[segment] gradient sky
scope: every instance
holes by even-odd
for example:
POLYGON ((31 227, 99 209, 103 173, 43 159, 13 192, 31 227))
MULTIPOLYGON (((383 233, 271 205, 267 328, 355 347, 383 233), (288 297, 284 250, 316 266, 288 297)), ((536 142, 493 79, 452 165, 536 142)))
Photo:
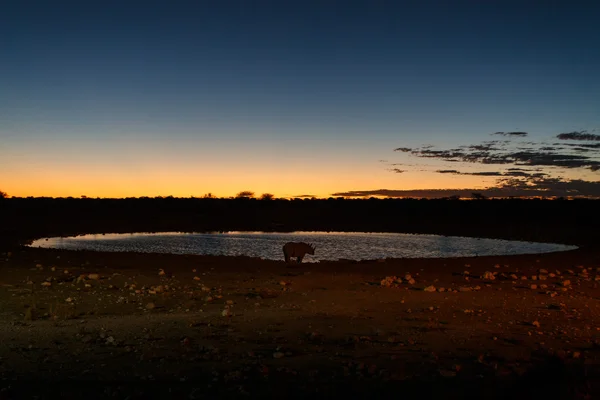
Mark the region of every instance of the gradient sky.
MULTIPOLYGON (((0 14, 0 189, 14 196, 200 196, 208 192, 227 197, 243 190, 274 193, 278 196, 317 195, 356 190, 485 187, 495 180, 479 176, 436 174, 416 165, 401 175, 390 171, 390 164, 414 162, 393 149, 428 145, 447 147, 481 142, 497 131, 526 131, 534 141, 550 140, 561 132, 600 129, 600 2, 535 1, 225 1, 6 1, 0 14)), ((440 160, 426 160, 432 168, 445 167, 440 160)), ((569 176, 576 179, 581 171, 571 171, 569 176)), ((598 174, 587 175, 585 179, 598 180, 598 174)))

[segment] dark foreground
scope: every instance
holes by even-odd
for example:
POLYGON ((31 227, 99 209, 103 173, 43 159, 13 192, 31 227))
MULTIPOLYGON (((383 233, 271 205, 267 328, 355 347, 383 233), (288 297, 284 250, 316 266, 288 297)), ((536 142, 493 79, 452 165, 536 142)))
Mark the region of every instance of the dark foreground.
POLYGON ((532 256, 481 257, 472 259, 392 260, 359 263, 333 262, 287 267, 284 263, 246 258, 79 252, 13 247, 0 260, 0 398, 184 398, 322 398, 340 396, 351 398, 541 398, 552 399, 600 398, 600 288, 600 253, 590 250, 532 256))

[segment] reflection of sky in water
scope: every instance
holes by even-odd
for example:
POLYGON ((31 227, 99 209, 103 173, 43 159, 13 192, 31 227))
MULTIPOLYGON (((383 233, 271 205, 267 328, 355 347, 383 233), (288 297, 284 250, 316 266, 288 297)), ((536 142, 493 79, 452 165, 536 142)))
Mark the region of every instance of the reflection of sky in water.
POLYGON ((65 238, 54 238, 35 240, 31 246, 76 250, 153 252, 159 253, 221 255, 234 256, 242 255, 277 260, 283 260, 282 245, 289 241, 302 241, 316 244, 316 256, 306 255, 305 262, 312 262, 323 260, 351 259, 410 258, 419 257, 426 258, 543 253, 573 249, 577 247, 555 244, 509 241, 502 240, 390 233, 346 233, 304 232, 282 233, 242 232, 230 232, 228 233, 202 233, 110 234, 102 235, 96 234, 65 238))

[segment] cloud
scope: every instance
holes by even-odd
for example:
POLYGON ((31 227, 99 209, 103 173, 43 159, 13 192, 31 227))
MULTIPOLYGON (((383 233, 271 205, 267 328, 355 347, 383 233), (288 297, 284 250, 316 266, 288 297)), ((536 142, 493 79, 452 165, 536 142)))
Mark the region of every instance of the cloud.
POLYGON ((495 132, 494 135, 511 136, 524 137, 528 135, 528 133, 526 132, 522 132, 516 131, 518 132, 495 132))
POLYGON ((481 176, 502 176, 505 175, 501 172, 494 171, 484 172, 461 172, 457 170, 438 170, 435 172, 445 174, 470 175, 481 176))
MULTIPOLYGON (((493 140, 446 149, 428 145, 412 148, 400 147, 393 150, 418 159, 434 159, 454 164, 450 168, 432 170, 427 168, 423 169, 440 174, 466 175, 497 178, 495 187, 485 189, 487 196, 529 196, 533 195, 556 196, 595 196, 599 194, 600 181, 580 179, 565 181, 557 176, 569 170, 585 169, 593 173, 600 172, 600 143, 588 143, 584 141, 600 141, 600 135, 581 131, 561 134, 557 136, 560 142, 554 143, 517 140, 528 135, 526 132, 497 132, 492 135, 508 136, 511 140, 493 140), (464 171, 460 168, 475 164, 486 166, 484 171, 464 171), (575 140, 580 143, 568 143, 567 140, 575 140)), ((437 190, 410 191, 382 189, 378 191, 355 191, 353 195, 367 195, 423 197, 442 197, 465 194, 471 191, 481 191, 481 189, 465 189, 441 191, 437 190)), ((405 164, 405 170, 391 170, 395 172, 417 170, 433 166, 428 163, 405 164)), ((338 195, 351 195, 347 193, 338 195)))
POLYGON ((406 170, 402 170, 397 168, 393 168, 389 170, 396 173, 402 173, 406 172, 406 170))
MULTIPOLYGON (((565 152, 535 150, 530 148, 516 148, 517 151, 497 150, 481 150, 480 146, 474 145, 466 147, 469 150, 436 150, 428 148, 414 149, 410 151, 411 155, 422 158, 435 158, 450 162, 458 162, 502 165, 503 164, 508 164, 534 166, 542 166, 572 168, 589 168, 595 171, 600 164, 600 160, 594 155, 569 154, 565 152)), ((591 151, 600 149, 600 147, 585 147, 591 151)))
POLYGON ((592 182, 581 180, 573 180, 565 181, 555 178, 548 178, 538 177, 533 182, 527 183, 518 179, 508 179, 499 186, 486 188, 438 189, 403 190, 383 189, 362 191, 358 190, 352 191, 333 193, 332 196, 356 197, 368 197, 372 196, 393 197, 430 198, 437 198, 453 196, 458 196, 468 198, 472 197, 472 193, 479 193, 487 197, 531 197, 535 196, 554 197, 579 197, 600 198, 600 182, 592 182))
POLYGON ((562 133, 556 136, 559 140, 569 140, 592 141, 600 141, 600 135, 588 133, 589 132, 584 130, 582 131, 577 131, 566 133, 562 133))

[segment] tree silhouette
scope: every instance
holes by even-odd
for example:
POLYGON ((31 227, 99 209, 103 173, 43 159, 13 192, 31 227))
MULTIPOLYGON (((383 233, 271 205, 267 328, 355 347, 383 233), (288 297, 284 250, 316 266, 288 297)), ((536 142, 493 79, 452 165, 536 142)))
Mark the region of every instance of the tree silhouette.
POLYGON ((235 197, 239 199, 240 198, 250 198, 254 197, 255 193, 251 191, 240 191, 235 197))
POLYGON ((481 193, 479 193, 473 192, 472 195, 473 198, 477 200, 483 200, 487 199, 487 197, 481 193))
POLYGON ((260 198, 262 200, 273 200, 275 196, 273 194, 269 193, 263 193, 260 198))
POLYGON ((3 198, 7 198, 8 196, 8 194, 6 192, 0 191, 0 199, 3 198))

